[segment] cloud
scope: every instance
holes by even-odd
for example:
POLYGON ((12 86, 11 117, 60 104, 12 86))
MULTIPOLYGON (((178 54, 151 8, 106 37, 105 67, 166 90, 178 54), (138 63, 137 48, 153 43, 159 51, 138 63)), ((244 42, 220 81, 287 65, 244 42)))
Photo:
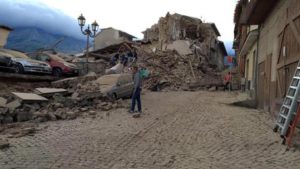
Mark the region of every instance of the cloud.
POLYGON ((12 28, 17 27, 36 27, 42 29, 46 31, 54 34, 68 36, 79 39, 83 39, 85 37, 81 33, 76 18, 73 18, 65 14, 61 11, 57 9, 51 8, 44 4, 23 0, 17 0, 13 1, 9 0, 1 0, 0 5, 0 24, 6 25, 12 27, 12 28))

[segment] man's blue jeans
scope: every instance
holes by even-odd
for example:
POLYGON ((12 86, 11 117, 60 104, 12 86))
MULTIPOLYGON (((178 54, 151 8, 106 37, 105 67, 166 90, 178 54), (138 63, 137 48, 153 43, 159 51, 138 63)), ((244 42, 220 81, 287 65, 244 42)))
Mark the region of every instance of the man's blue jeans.
POLYGON ((137 101, 138 111, 140 112, 142 111, 141 104, 141 96, 140 98, 141 92, 141 88, 137 88, 136 91, 135 90, 132 96, 132 98, 131 111, 134 112, 136 103, 137 101))

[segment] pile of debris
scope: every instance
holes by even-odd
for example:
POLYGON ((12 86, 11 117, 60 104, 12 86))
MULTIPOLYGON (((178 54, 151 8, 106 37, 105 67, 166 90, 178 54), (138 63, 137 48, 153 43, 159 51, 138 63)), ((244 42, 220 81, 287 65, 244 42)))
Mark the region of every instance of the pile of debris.
POLYGON ((70 119, 74 119, 79 116, 84 116, 86 115, 95 116, 99 110, 106 111, 116 108, 127 108, 129 104, 122 100, 113 100, 103 95, 100 91, 100 87, 96 83, 97 77, 95 74, 89 75, 81 77, 64 79, 53 83, 54 86, 63 87, 65 88, 36 88, 34 93, 12 93, 12 95, 5 95, 0 98, 0 124, 4 124, 16 122, 32 121, 39 122, 70 119))
POLYGON ((151 90, 161 90, 162 88, 172 90, 192 90, 198 88, 208 88, 222 86, 222 78, 221 73, 224 68, 223 60, 227 53, 223 42, 218 40, 219 33, 214 23, 204 23, 199 19, 177 14, 170 15, 169 12, 166 17, 160 18, 159 22, 143 32, 144 34, 144 41, 148 41, 148 44, 141 45, 138 49, 139 59, 139 65, 140 65, 150 70, 151 75, 144 83, 145 87, 151 90))
POLYGON ((144 87, 151 90, 156 91, 163 89, 166 90, 187 90, 199 88, 210 88, 213 86, 218 86, 222 85, 222 80, 221 73, 216 71, 214 65, 210 65, 205 62, 201 62, 195 61, 199 59, 194 55, 181 55, 174 51, 157 51, 154 53, 148 53, 141 59, 139 64, 143 67, 145 67, 151 72, 151 76, 144 81, 144 87))

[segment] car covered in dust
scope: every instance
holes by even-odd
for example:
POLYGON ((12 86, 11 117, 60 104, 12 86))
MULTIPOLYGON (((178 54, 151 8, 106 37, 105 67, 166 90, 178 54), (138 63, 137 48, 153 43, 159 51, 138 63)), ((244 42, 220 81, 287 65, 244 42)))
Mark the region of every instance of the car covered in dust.
POLYGON ((1 52, 0 50, 0 68, 4 70, 15 70, 15 65, 16 65, 14 61, 12 60, 13 56, 5 52, 1 52))
POLYGON ((35 53, 29 53, 30 57, 36 60, 47 62, 52 68, 52 74, 57 77, 60 77, 64 75, 74 76, 78 76, 79 74, 79 68, 74 64, 68 62, 63 59, 54 52, 55 53, 45 52, 39 52, 35 53))
POLYGON ((112 74, 108 75, 105 75, 97 79, 97 83, 100 85, 101 91, 101 92, 107 96, 115 99, 122 98, 126 98, 131 97, 134 87, 134 83, 133 81, 132 74, 112 74))
POLYGON ((48 63, 40 61, 34 60, 30 58, 24 53, 18 51, 7 49, 5 49, 1 48, 0 51, 3 55, 3 64, 7 66, 13 66, 15 70, 16 73, 21 73, 19 74, 26 73, 35 73, 50 74, 52 73, 52 69, 50 65, 48 63))

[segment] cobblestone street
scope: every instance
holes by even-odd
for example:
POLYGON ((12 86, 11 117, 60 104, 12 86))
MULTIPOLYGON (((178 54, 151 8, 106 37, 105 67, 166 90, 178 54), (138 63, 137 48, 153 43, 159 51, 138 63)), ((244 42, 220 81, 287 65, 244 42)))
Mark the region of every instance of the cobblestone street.
POLYGON ((163 93, 146 93, 142 98, 145 109, 141 118, 135 119, 130 116, 124 108, 105 113, 99 113, 96 118, 80 118, 69 121, 47 122, 40 125, 43 129, 33 136, 10 139, 11 147, 0 152, 0 169, 54 169, 58 168, 67 169, 91 169, 95 168, 102 169, 204 169, 243 169, 247 168, 264 169, 280 169, 284 168, 293 169, 300 169, 300 151, 287 151, 285 146, 281 145, 281 140, 278 134, 272 132, 273 121, 267 113, 262 113, 257 110, 231 106, 227 104, 238 100, 237 93, 211 92, 173 92, 163 93))

